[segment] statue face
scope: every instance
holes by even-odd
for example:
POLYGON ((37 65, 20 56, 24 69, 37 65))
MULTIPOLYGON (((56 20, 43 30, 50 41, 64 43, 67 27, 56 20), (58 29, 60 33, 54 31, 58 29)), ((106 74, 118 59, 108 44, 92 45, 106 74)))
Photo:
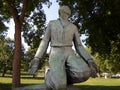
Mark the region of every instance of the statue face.
POLYGON ((65 20, 66 20, 70 17, 71 13, 71 11, 69 7, 67 6, 61 6, 59 10, 59 13, 60 17, 64 19, 65 20))
POLYGON ((60 17, 65 20, 68 20, 69 16, 66 12, 62 11, 60 13, 60 17))

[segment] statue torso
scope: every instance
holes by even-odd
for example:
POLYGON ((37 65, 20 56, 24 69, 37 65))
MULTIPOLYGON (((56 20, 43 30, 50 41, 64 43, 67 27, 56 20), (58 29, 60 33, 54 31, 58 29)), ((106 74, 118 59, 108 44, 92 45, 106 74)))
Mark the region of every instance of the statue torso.
POLYGON ((67 23, 64 27, 62 24, 60 20, 59 19, 57 20, 51 21, 50 25, 51 35, 51 46, 62 46, 66 45, 67 46, 71 45, 72 47, 73 36, 74 38, 75 29, 77 29, 75 25, 69 22, 70 23, 67 23))

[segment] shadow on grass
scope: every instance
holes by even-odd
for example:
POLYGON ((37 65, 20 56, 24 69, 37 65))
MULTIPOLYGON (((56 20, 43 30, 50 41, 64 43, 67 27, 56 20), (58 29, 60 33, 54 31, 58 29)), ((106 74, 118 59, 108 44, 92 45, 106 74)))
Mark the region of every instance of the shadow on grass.
MULTIPOLYGON (((120 86, 104 86, 94 85, 96 86, 92 85, 94 86, 90 85, 75 85, 79 88, 81 89, 79 90, 120 90, 120 86)), ((11 90, 11 84, 6 84, 0 83, 0 90, 11 90)), ((26 86, 31 85, 31 84, 23 84, 20 86, 26 86)), ((32 84, 32 85, 33 85, 34 84, 32 84)))
POLYGON ((40 79, 43 80, 45 78, 43 77, 21 77, 21 79, 38 79, 36 80, 40 79))
POLYGON ((11 90, 11 88, 12 84, 8 84, 0 83, 0 90, 11 90))
MULTIPOLYGON (((44 79, 44 77, 39 77, 27 76, 21 76, 21 79, 44 79)), ((12 78, 12 76, 3 76, 5 77, 0 76, 0 77, 5 78, 12 78)))
MULTIPOLYGON (((12 90, 12 84, 9 83, 9 84, 0 83, 0 90, 12 90)), ((37 85, 35 84, 21 84, 20 87, 28 86, 33 85, 37 85)))
POLYGON ((120 90, 120 86, 109 86, 97 85, 75 85, 82 90, 120 90))

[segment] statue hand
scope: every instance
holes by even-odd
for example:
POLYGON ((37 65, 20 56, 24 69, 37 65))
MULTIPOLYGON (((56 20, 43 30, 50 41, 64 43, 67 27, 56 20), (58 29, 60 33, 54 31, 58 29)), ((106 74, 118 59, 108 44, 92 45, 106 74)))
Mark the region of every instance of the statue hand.
POLYGON ((98 68, 97 70, 97 65, 93 62, 88 62, 89 68, 90 66, 91 73, 91 77, 95 78, 96 76, 97 78, 98 68))
POLYGON ((29 64, 29 69, 30 67, 29 72, 30 74, 34 75, 38 69, 39 63, 39 58, 34 58, 29 64))

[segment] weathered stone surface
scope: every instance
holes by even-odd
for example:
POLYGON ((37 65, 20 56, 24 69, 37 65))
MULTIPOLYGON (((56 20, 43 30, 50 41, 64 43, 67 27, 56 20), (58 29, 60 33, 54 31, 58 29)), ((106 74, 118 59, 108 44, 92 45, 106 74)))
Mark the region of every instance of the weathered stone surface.
MULTIPOLYGON (((40 84, 38 85, 34 85, 22 87, 16 88, 12 90, 47 90, 46 87, 46 85, 44 84, 40 84)), ((82 90, 78 88, 72 85, 71 85, 69 86, 68 86, 67 90, 82 90)))

